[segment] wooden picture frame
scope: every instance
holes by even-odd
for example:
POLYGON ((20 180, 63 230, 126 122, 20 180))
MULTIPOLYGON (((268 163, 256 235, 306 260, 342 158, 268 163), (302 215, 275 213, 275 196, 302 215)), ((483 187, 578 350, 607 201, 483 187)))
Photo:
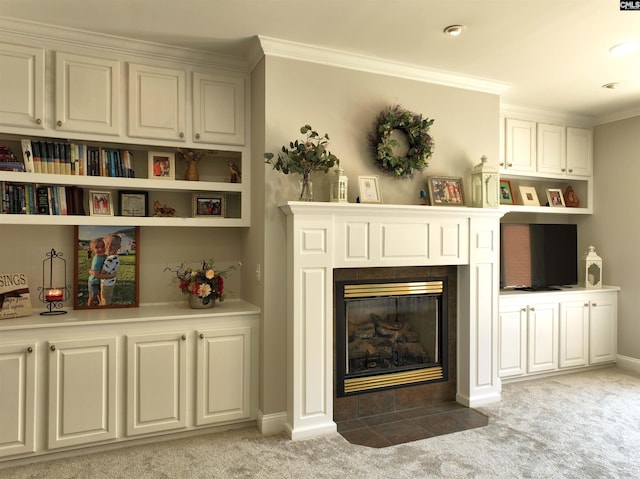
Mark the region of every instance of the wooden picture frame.
POLYGON ((462 177, 432 176, 427 177, 430 202, 430 206, 465 206, 465 203, 462 177))
POLYGON ((192 216, 195 218, 225 218, 226 199, 225 195, 220 193, 214 194, 198 193, 194 193, 192 201, 192 216))
POLYGON ((382 203, 382 198, 380 190, 379 180, 379 176, 358 176, 359 198, 361 203, 382 203))
POLYGON ((546 193, 549 207, 566 207, 563 193, 561 189, 553 188, 547 188, 546 193))
POLYGON ((144 191, 133 191, 127 190, 127 191, 118 191, 119 216, 136 217, 144 217, 149 216, 148 192, 144 191))
POLYGON ((148 151, 148 176, 150 179, 173 180, 175 179, 175 153, 167 152, 148 151))
POLYGON ((93 191, 89 191, 89 208, 90 216, 114 216, 112 193, 111 191, 93 191))
POLYGON ((539 200, 537 194, 535 187, 529 186, 524 186, 520 185, 519 188, 523 205, 528 206, 540 206, 539 200))
POLYGON ((139 226, 110 226, 81 225, 75 226, 74 239, 74 309, 95 309, 137 307, 139 303, 140 244, 139 242, 139 226), (117 252, 110 255, 106 248, 110 241, 117 252), (98 272, 92 276, 92 269, 98 272))
POLYGON ((500 204, 511 205, 516 204, 515 198, 510 180, 501 179, 499 183, 499 194, 500 204))

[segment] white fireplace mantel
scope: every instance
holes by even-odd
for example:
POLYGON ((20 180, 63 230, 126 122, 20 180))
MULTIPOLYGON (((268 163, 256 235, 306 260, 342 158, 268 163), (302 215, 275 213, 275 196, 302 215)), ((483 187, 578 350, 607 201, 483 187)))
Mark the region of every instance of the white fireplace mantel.
POLYGON ((503 213, 496 209, 396 205, 290 202, 280 208, 287 217, 287 420, 286 429, 291 439, 300 439, 337 431, 333 417, 333 269, 355 267, 418 266, 458 265, 457 401, 471 407, 500 400, 500 384, 497 361, 497 324, 499 279, 499 220, 503 213))

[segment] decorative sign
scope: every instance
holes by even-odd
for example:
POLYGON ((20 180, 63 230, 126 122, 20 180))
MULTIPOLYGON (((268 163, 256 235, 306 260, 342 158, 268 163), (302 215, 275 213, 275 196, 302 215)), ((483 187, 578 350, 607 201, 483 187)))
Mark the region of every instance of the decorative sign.
POLYGON ((32 311, 31 302, 26 274, 22 273, 12 273, 6 274, 0 273, 0 319, 6 319, 31 315, 32 311))

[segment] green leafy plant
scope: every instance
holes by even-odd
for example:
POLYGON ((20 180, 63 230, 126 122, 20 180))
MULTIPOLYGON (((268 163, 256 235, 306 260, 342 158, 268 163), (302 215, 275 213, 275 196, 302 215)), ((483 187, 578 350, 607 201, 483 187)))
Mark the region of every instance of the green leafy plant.
POLYGON ((280 171, 285 174, 294 173, 303 175, 303 186, 301 192, 300 199, 303 198, 305 191, 305 185, 308 185, 309 175, 315 171, 322 171, 326 173, 333 167, 339 165, 339 159, 327 149, 329 138, 328 134, 321 135, 309 125, 305 125, 300 128, 300 133, 307 136, 305 139, 290 142, 289 147, 283 146, 280 152, 276 154, 272 153, 264 153, 265 162, 272 165, 274 169, 280 171))

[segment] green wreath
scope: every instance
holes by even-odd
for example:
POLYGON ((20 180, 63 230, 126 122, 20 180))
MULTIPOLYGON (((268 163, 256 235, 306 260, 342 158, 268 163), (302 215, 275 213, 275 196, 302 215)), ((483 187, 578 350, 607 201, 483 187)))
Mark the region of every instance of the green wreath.
POLYGON ((369 136, 370 145, 373 151, 377 164, 382 170, 396 178, 411 177, 415 171, 420 171, 429 165, 427 161, 433 153, 434 143, 428 130, 435 120, 423 118, 421 114, 416 114, 397 105, 385 109, 377 115, 373 128, 369 136), (409 148, 405 156, 395 156, 393 150, 401 144, 391 136, 394 130, 399 130, 406 134, 409 148))

